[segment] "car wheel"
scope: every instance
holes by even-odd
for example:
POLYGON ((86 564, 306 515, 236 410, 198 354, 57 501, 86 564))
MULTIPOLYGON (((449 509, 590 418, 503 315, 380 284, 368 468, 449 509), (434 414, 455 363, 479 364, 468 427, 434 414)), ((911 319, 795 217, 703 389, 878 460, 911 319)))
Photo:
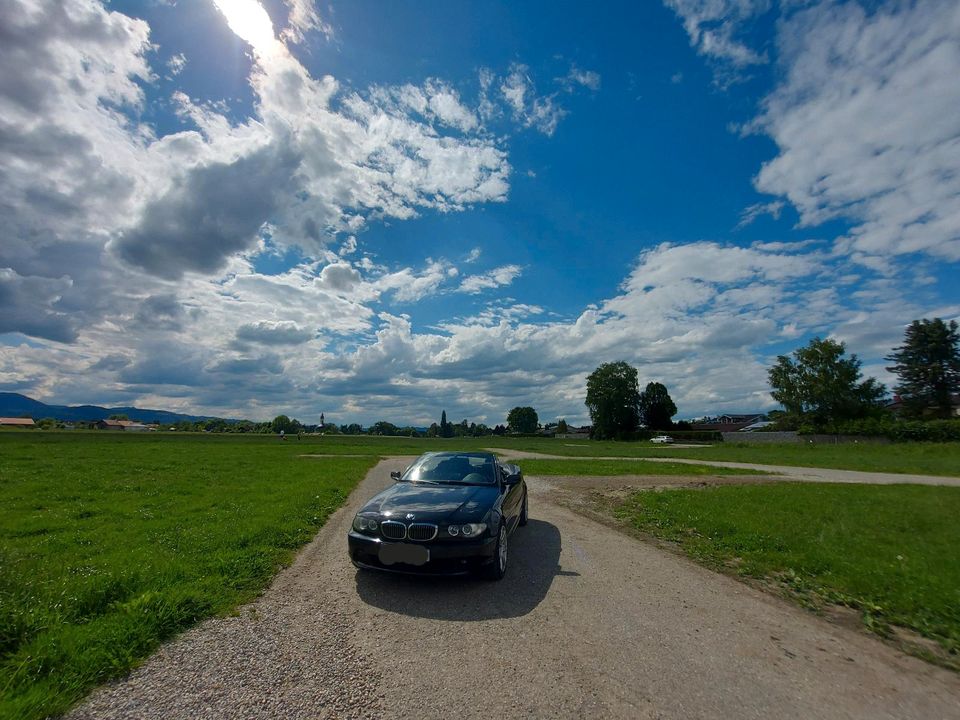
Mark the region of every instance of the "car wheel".
POLYGON ((528 496, 529 495, 525 494, 518 525, 523 526, 527 525, 529 517, 528 514, 528 496))
POLYGON ((507 565, 507 556, 508 540, 505 523, 501 523, 492 563, 486 567, 485 577, 489 580, 499 580, 504 577, 507 565))

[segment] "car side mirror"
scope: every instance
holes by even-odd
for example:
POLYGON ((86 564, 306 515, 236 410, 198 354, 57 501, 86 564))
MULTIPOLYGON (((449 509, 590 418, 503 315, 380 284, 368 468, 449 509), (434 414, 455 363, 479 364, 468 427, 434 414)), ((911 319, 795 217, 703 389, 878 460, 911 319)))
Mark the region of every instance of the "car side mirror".
POLYGON ((394 481, 399 481, 401 478, 401 472, 399 471, 391 471, 390 476, 394 481))
POLYGON ((503 481, 505 485, 515 485, 519 483, 522 478, 522 474, 519 472, 515 473, 509 474, 504 474, 503 481))

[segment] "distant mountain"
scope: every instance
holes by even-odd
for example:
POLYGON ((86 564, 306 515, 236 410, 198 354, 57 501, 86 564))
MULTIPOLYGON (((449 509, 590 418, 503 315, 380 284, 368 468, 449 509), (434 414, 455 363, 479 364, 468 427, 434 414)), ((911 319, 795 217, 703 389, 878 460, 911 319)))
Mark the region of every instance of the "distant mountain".
POLYGON ((107 419, 110 415, 125 414, 129 419, 144 422, 171 423, 181 421, 197 421, 211 419, 211 416, 197 416, 160 410, 144 409, 133 407, 120 407, 108 408, 90 405, 72 406, 49 405, 17 393, 0 392, 0 417, 15 417, 27 414, 34 419, 51 418, 64 421, 77 421, 86 422, 107 419))

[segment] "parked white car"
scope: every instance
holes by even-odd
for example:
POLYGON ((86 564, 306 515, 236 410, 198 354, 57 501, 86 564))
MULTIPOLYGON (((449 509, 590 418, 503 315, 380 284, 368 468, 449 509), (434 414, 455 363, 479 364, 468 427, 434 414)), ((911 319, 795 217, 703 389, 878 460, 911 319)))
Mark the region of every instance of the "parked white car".
POLYGON ((652 443, 662 444, 666 444, 673 443, 673 438, 669 436, 665 435, 659 435, 650 439, 652 443))

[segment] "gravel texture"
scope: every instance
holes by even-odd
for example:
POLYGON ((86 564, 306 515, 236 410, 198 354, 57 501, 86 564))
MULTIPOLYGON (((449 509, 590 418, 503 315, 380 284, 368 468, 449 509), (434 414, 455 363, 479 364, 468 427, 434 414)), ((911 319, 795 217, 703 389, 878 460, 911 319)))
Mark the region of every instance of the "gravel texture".
POLYGON ((459 718, 871 718, 960 719, 960 676, 903 654, 865 634, 830 623, 788 603, 588 519, 555 503, 550 484, 529 478, 531 522, 511 537, 508 574, 499 584, 473 579, 421 579, 356 571, 347 560, 345 534, 356 508, 370 495, 389 484, 389 470, 405 467, 406 458, 381 462, 294 563, 259 601, 242 609, 237 617, 210 621, 174 640, 125 680, 99 690, 71 718, 321 718, 328 717, 459 718))

